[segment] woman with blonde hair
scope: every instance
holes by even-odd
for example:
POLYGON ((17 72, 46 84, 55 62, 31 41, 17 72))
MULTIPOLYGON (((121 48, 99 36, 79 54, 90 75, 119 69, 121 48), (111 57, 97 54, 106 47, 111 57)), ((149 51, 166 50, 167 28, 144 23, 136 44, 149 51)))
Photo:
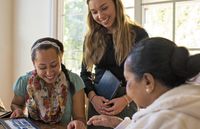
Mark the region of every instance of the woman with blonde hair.
MULTIPOLYGON (((147 32, 141 27, 135 24, 125 15, 123 5, 121 0, 87 0, 88 10, 88 30, 85 37, 84 43, 83 62, 81 72, 81 76, 86 86, 85 91, 89 99, 88 118, 92 117, 94 115, 98 114, 115 115, 124 118, 124 116, 132 116, 136 111, 136 107, 135 105, 126 94, 125 87, 126 83, 123 74, 123 66, 124 62, 135 43, 148 36, 147 32), (109 99, 99 93, 95 87, 99 82, 105 71, 110 71, 121 83, 121 87, 117 91, 113 98, 109 99), (95 69, 93 77, 92 69, 95 69)), ((100 128, 103 129, 103 127, 93 127, 92 125, 87 128, 90 129, 96 129, 100 128)), ((109 85, 106 89, 110 89, 109 85)))

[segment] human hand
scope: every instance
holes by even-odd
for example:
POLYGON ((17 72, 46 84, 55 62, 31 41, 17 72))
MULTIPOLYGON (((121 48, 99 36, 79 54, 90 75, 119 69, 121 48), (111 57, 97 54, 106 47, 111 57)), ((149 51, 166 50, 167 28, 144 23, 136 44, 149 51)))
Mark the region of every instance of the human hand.
POLYGON ((68 124, 67 129, 86 129, 86 126, 82 121, 78 120, 74 120, 72 121, 68 124))
POLYGON ((127 103, 127 102, 124 97, 121 97, 113 99, 106 103, 104 103, 102 114, 109 115, 116 115, 120 113, 121 111, 122 113, 122 110, 126 107, 127 103), (109 106, 110 105, 112 106, 109 106))
POLYGON ((15 109, 12 113, 10 117, 11 118, 25 117, 24 116, 23 110, 18 108, 19 109, 15 109))
POLYGON ((122 120, 122 119, 118 117, 114 116, 102 115, 98 115, 91 117, 88 121, 87 123, 88 125, 101 126, 107 127, 114 128, 123 121, 122 120))
POLYGON ((95 95, 92 100, 91 102, 93 105, 93 106, 98 113, 101 114, 102 114, 104 108, 106 108, 106 106, 107 105, 103 104, 109 102, 109 100, 104 98, 105 97, 95 95))

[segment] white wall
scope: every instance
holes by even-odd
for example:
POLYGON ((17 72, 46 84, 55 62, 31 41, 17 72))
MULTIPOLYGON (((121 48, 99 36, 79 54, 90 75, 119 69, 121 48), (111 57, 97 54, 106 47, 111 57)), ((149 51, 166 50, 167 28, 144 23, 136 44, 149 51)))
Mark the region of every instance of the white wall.
POLYGON ((14 67, 15 65, 13 76, 14 74, 14 80, 16 80, 20 75, 25 74, 25 72, 29 71, 33 68, 30 56, 30 50, 33 43, 35 41, 39 38, 49 36, 51 35, 51 13, 51 0, 15 0, 14 7, 14 58, 14 67))
POLYGON ((7 108, 9 107, 12 96, 12 92, 11 87, 13 78, 12 77, 12 67, 13 63, 12 48, 12 26, 13 22, 12 17, 12 6, 13 8, 12 0, 0 0, 0 63, 0 97, 4 103, 5 107, 7 108))
POLYGON ((0 97, 8 110, 10 107, 11 100, 13 96, 12 86, 13 84, 19 76, 24 74, 29 71, 33 68, 30 56, 30 50, 33 43, 35 41, 39 38, 53 35, 52 28, 52 18, 51 14, 52 14, 51 8, 53 0, 0 0, 0 57, 1 61, 0 72, 0 97))

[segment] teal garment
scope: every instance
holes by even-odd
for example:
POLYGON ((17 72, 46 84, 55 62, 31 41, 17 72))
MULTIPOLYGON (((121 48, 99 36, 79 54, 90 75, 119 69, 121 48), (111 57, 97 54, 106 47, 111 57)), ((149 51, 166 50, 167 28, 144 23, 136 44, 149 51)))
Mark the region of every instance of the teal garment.
MULTIPOLYGON (((26 87, 27 89, 28 79, 31 74, 31 72, 30 72, 25 75, 20 77, 19 78, 15 83, 13 87, 14 93, 19 96, 21 96, 25 98, 25 96, 27 92, 26 87)), ((61 118, 61 123, 69 123, 71 121, 72 115, 72 95, 69 91, 67 98, 67 101, 64 114, 62 120, 61 118)), ((70 71, 68 71, 70 80, 74 85, 75 89, 75 93, 83 89, 84 89, 85 86, 82 80, 77 74, 73 73, 70 71)))

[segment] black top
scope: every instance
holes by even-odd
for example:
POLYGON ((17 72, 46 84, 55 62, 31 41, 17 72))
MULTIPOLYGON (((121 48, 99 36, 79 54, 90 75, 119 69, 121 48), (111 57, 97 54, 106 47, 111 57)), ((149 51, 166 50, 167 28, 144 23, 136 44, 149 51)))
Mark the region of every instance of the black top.
MULTIPOLYGON (((82 62, 82 67, 80 75, 84 82, 86 87, 85 88, 85 93, 88 95, 89 92, 93 90, 95 92, 94 83, 98 83, 102 76, 105 71, 106 70, 110 70, 121 82, 122 80, 122 86, 126 86, 126 82, 123 74, 124 66, 124 62, 119 65, 116 63, 115 56, 115 52, 113 44, 112 35, 113 34, 105 34, 106 42, 107 47, 105 52, 102 58, 99 63, 95 65, 95 79, 93 83, 91 79, 92 73, 87 71, 86 67, 82 62)), ((136 35, 135 43, 136 41, 136 43, 142 39, 148 37, 148 33, 142 28, 138 26, 133 25, 133 27, 132 28, 136 35)))

